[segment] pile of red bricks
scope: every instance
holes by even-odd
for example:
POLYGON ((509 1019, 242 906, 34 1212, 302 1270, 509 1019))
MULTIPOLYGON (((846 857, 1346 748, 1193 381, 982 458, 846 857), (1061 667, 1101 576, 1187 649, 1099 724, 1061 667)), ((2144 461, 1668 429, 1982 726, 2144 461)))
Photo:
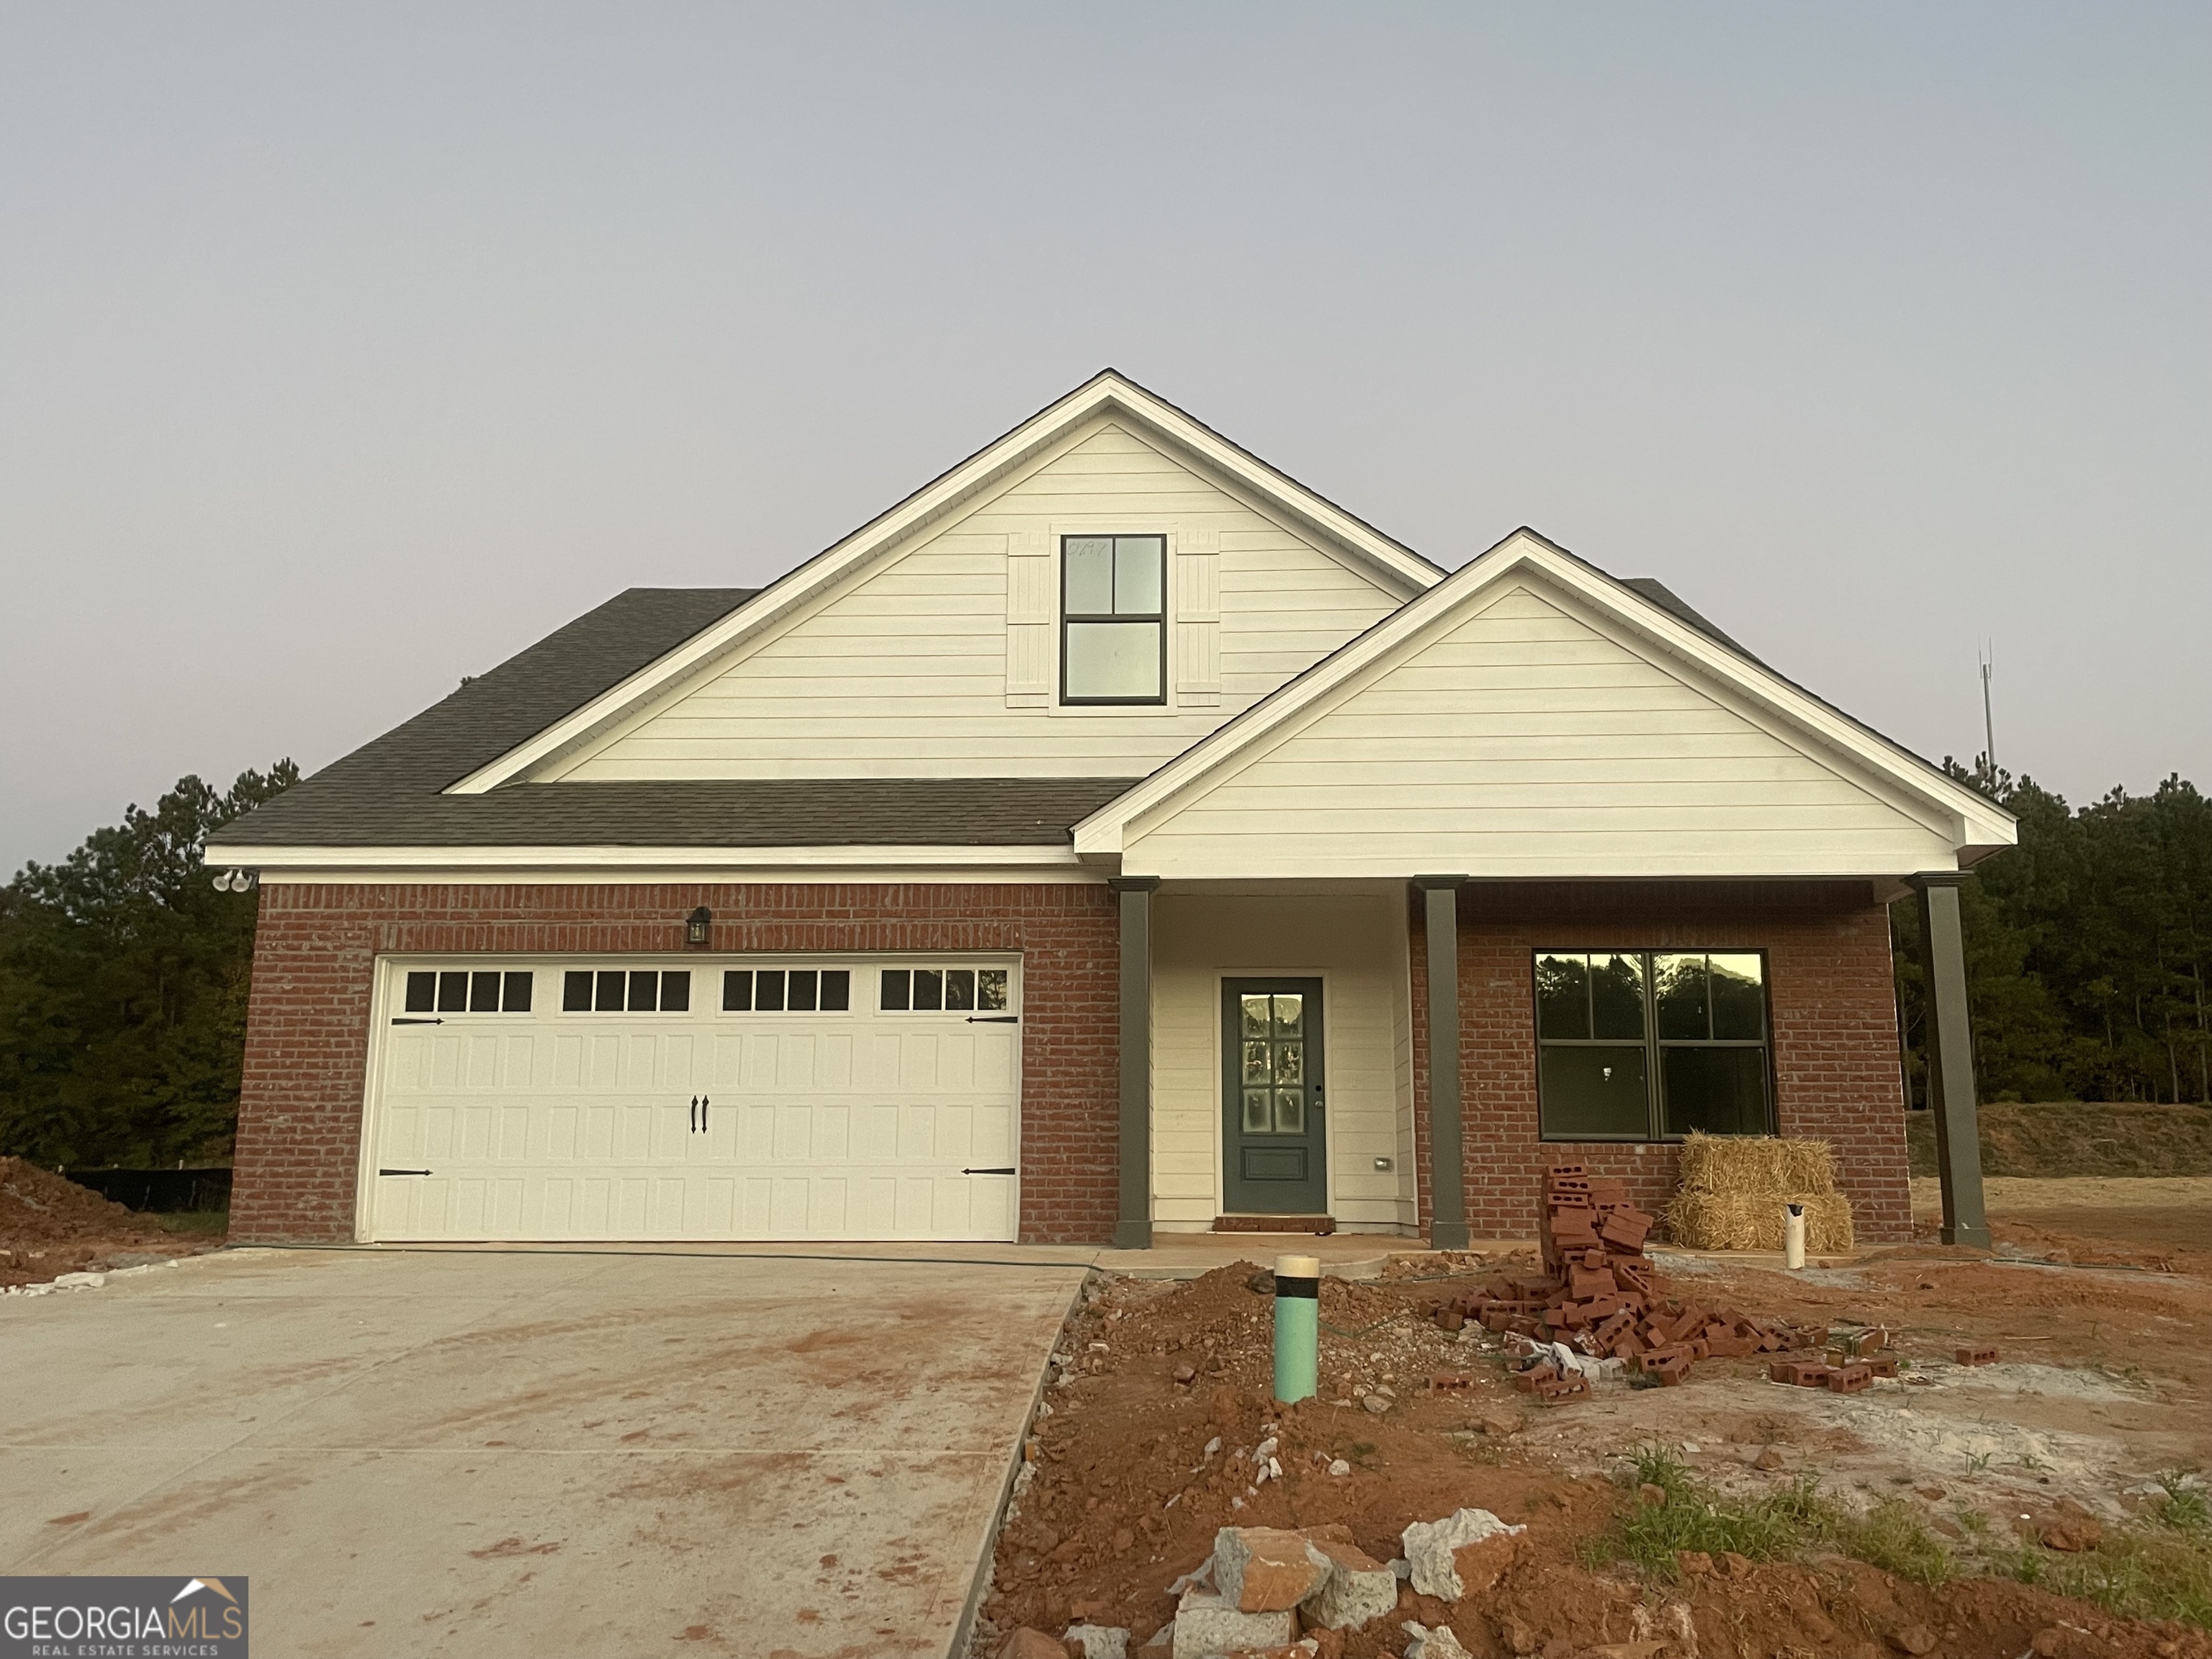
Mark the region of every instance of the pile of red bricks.
MULTIPOLYGON (((1545 1275, 1493 1279, 1477 1295, 1455 1298, 1435 1309, 1432 1317, 1442 1328, 1455 1332, 1472 1318, 1492 1332, 1566 1343, 1594 1358, 1616 1358, 1662 1384, 1679 1384, 1696 1360, 1821 1347, 1828 1335, 1824 1327, 1796 1328, 1726 1308, 1661 1297, 1653 1266, 1644 1255, 1644 1243, 1655 1218, 1628 1203, 1621 1180, 1591 1175, 1583 1164, 1557 1164, 1547 1173, 1540 1233, 1545 1275)), ((1516 1385, 1548 1404, 1588 1395, 1588 1380, 1541 1358, 1516 1376, 1516 1385)))

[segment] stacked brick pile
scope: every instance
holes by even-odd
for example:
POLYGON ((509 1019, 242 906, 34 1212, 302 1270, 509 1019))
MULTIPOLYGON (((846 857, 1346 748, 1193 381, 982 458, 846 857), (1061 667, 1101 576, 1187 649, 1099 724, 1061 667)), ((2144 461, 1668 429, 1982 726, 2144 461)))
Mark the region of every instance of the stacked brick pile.
MULTIPOLYGON (((1591 1175, 1584 1164, 1557 1164, 1547 1170, 1540 1233, 1545 1275, 1493 1279, 1477 1295, 1457 1298, 1437 1309, 1435 1321, 1446 1330, 1459 1330, 1472 1318, 1491 1331, 1568 1345, 1593 1358, 1617 1358, 1663 1384, 1680 1383, 1695 1361, 1711 1357, 1735 1358, 1820 1346, 1826 1338, 1825 1328, 1797 1328, 1736 1310, 1660 1297, 1654 1267, 1643 1253, 1654 1218, 1628 1203, 1621 1180, 1591 1175)), ((1540 1355, 1516 1376, 1516 1385, 1548 1404, 1587 1395, 1588 1380, 1540 1355)))

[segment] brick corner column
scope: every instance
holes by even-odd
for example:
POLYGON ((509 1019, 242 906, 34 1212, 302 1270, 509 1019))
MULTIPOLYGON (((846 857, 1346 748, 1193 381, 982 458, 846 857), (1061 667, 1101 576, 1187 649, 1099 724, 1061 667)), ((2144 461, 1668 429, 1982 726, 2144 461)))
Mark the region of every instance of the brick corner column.
POLYGON ((1119 1200, 1113 1244, 1118 1249, 1148 1249, 1152 1242, 1151 1161, 1152 1060, 1151 902, 1161 882, 1158 877, 1115 877, 1108 884, 1117 896, 1119 920, 1119 1200))
POLYGON ((1924 872, 1905 878, 1917 896, 1925 1003, 1930 1102, 1935 1121, 1942 1208, 1941 1238, 1946 1243, 1990 1249, 1992 1240, 1986 1220, 1978 1143, 1978 1106, 1958 890, 1971 876, 1956 871, 1924 872))
POLYGON ((1440 1250, 1465 1249, 1470 1243, 1466 1206, 1458 980, 1457 899, 1466 875, 1417 875, 1411 884, 1423 896, 1426 940, 1428 1082, 1430 1113, 1431 1248, 1440 1250))

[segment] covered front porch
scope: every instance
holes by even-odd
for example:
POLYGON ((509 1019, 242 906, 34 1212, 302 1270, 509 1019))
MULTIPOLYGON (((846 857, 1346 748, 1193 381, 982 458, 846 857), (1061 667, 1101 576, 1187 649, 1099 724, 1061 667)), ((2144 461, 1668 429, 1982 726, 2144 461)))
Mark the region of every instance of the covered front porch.
MULTIPOLYGON (((1115 1244, 1145 1249, 1159 1238, 1218 1231, 1330 1232, 1423 1240, 1442 1249, 1528 1232, 1542 1167, 1565 1158, 1627 1177, 1640 1202, 1661 1205, 1673 1188, 1674 1144, 1686 1128, 1817 1136, 1834 1143, 1866 1237, 1876 1241, 1909 1231, 1902 1092, 1887 900, 1905 889, 1894 880, 1512 881, 1431 873, 1395 881, 1113 878, 1120 927, 1120 1175, 1115 1244), (1563 965, 1603 963, 1649 981, 1650 1083, 1636 1048, 1608 1048, 1601 1007, 1586 1040, 1562 1032, 1546 985, 1563 965), (1697 962, 1737 981, 1714 993, 1703 1045, 1658 1024, 1662 980, 1697 962), (1661 1079, 1708 1073, 1724 1051, 1730 1075, 1757 1077, 1756 1110, 1700 1121, 1661 1079), (1589 1101, 1559 1086, 1622 1057, 1649 1121, 1601 1123, 1583 1115, 1589 1101)), ((1983 1231, 1954 871, 1905 878, 1921 905, 1949 1238, 1972 1243, 1983 1231)))

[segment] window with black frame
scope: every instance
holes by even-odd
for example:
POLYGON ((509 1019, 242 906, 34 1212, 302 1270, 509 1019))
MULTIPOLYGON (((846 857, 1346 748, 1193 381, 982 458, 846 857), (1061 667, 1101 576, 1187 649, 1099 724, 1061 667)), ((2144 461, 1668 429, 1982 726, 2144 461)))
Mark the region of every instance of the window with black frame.
POLYGON ((1065 703, 1160 703, 1165 702, 1164 537, 1160 535, 1071 536, 1062 538, 1061 700, 1065 703))
POLYGON ((1773 1132, 1765 957, 1757 951, 1542 951, 1534 960, 1541 1134, 1550 1139, 1671 1140, 1694 1130, 1716 1134, 1766 1134, 1773 1132))

